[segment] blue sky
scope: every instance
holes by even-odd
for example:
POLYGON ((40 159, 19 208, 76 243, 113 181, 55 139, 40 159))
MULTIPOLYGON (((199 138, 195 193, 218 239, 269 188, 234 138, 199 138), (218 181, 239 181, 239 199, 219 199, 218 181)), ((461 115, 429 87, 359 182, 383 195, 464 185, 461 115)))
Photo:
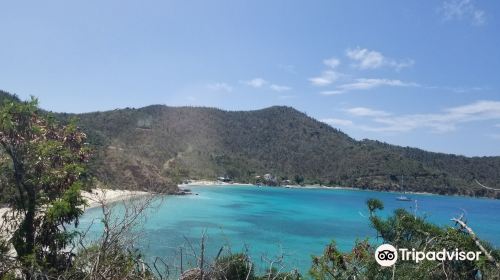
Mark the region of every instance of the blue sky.
POLYGON ((500 23, 500 2, 483 0, 409 1, 268 1, 196 1, 0 1, 0 88, 26 98, 31 95, 39 97, 42 107, 53 111, 84 112, 127 107, 139 107, 152 104, 209 106, 233 110, 259 109, 273 105, 288 105, 326 122, 357 139, 369 138, 405 146, 412 146, 434 151, 479 156, 500 154, 500 23))

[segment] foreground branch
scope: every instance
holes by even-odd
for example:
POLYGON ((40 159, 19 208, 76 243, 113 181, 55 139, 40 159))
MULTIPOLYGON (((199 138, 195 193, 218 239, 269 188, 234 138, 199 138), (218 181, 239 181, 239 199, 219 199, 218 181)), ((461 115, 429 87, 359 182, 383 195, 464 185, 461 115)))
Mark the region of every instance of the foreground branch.
POLYGON ((496 191, 500 191, 500 189, 498 189, 486 186, 482 184, 476 179, 477 180, 475 180, 478 185, 486 189, 496 191))
POLYGON ((460 218, 452 218, 451 220, 455 222, 460 225, 461 228, 466 230, 480 250, 481 250, 488 259, 490 262, 494 263, 497 268, 500 268, 500 265, 495 259, 483 246, 480 242, 479 239, 471 228, 460 218))

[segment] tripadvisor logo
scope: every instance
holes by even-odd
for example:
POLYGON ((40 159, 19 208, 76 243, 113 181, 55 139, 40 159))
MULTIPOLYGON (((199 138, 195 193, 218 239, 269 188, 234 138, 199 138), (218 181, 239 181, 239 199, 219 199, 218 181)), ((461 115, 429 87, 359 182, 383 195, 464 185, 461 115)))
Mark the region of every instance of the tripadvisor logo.
POLYGON ((398 259, 398 251, 401 260, 406 261, 414 261, 416 264, 424 260, 439 261, 453 260, 458 261, 474 261, 478 260, 482 252, 478 251, 475 252, 471 251, 467 252, 456 249, 452 251, 449 251, 445 249, 438 251, 417 251, 414 249, 399 248, 398 250, 393 246, 389 244, 382 244, 376 249, 375 254, 375 258, 378 264, 385 267, 391 266, 395 264, 398 259))
POLYGON ((385 267, 391 266, 395 264, 398 258, 398 254, 396 248, 393 246, 389 244, 382 244, 376 249, 375 254, 375 258, 378 264, 385 267))

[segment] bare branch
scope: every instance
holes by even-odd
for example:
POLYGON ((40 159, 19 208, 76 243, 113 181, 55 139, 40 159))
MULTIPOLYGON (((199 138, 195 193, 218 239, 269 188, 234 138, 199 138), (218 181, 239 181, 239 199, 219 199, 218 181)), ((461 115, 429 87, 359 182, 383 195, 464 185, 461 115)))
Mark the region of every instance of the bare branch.
POLYGON ((483 246, 474 232, 462 219, 462 217, 458 218, 456 218, 450 219, 460 225, 461 228, 466 230, 480 250, 484 253, 487 258, 490 262, 494 263, 497 268, 500 268, 500 265, 495 259, 483 246))
POLYGON ((475 182, 480 186, 486 189, 496 191, 500 191, 500 189, 492 188, 493 187, 488 187, 482 184, 476 179, 475 178, 475 182))

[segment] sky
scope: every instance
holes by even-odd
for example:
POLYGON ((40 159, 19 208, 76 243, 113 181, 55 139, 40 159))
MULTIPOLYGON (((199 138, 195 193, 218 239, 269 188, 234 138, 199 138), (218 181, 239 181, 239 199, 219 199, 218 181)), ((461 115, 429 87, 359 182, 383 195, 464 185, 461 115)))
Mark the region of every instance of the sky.
POLYGON ((59 112, 87 112, 129 107, 137 108, 153 104, 203 106, 215 107, 230 110, 254 110, 276 105, 291 106, 346 133, 356 139, 372 139, 399 145, 416 147, 431 151, 476 156, 500 156, 500 2, 487 0, 383 1, 359 0, 339 1, 237 0, 121 1, 0 1, 0 89, 16 94, 24 99, 34 96, 38 97, 42 108, 59 112))

